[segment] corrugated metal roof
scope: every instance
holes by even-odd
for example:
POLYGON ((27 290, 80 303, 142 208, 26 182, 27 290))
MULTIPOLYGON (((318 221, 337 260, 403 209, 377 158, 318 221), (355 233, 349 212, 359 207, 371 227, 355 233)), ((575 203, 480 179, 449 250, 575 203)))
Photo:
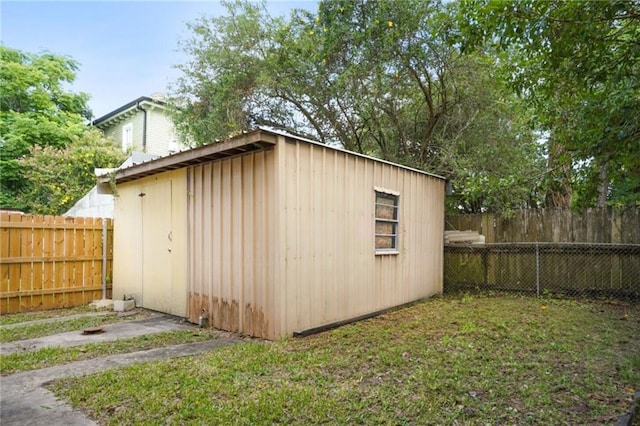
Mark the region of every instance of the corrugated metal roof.
MULTIPOLYGON (((374 161, 387 164, 407 170, 445 180, 442 176, 372 157, 328 145, 280 130, 271 128, 260 127, 256 130, 244 133, 225 141, 206 145, 118 170, 115 175, 115 183, 122 183, 161 173, 167 171, 190 166, 223 158, 272 147, 277 143, 278 136, 283 136, 288 139, 322 146, 327 148, 374 161)), ((100 182, 108 182, 112 177, 106 176, 99 179, 100 182)))
MULTIPOLYGON (((122 183, 161 173, 166 171, 173 170, 236 155, 271 147, 277 143, 277 135, 272 132, 259 130, 243 134, 229 140, 199 147, 125 168, 119 169, 115 174, 115 183, 122 183)), ((99 179, 100 182, 108 182, 112 177, 106 176, 99 179)))

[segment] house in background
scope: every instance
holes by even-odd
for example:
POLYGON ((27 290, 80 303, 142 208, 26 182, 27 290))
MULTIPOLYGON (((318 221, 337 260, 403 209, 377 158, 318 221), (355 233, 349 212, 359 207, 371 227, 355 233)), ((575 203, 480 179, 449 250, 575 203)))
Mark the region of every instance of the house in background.
POLYGON ((142 96, 103 116, 93 121, 92 125, 102 131, 106 137, 110 137, 120 145, 125 152, 137 151, 159 156, 163 156, 174 153, 186 148, 179 143, 171 120, 167 113, 163 95, 155 94, 150 97, 142 96))
POLYGON ((204 315, 213 327, 269 339, 300 333, 346 321, 442 292, 445 178, 340 149, 270 129, 259 130, 120 170, 114 175, 118 194, 114 215, 114 300, 131 295, 139 306, 184 317, 195 323, 204 315))
MULTIPOLYGON (((113 214, 115 202, 113 191, 108 183, 98 183, 83 197, 74 204, 63 216, 82 217, 107 218, 113 218, 113 214)), ((125 168, 158 158, 158 155, 147 154, 139 152, 133 152, 119 168, 125 168)), ((96 178, 107 175, 118 169, 95 169, 96 178)))
MULTIPOLYGON (((111 138, 120 146, 124 152, 131 152, 130 156, 119 168, 124 168, 183 150, 187 147, 178 142, 172 122, 167 113, 163 94, 155 94, 150 97, 140 97, 93 121, 92 125, 102 131, 105 136, 111 138)), ((63 215, 68 216, 112 218, 114 205, 113 195, 109 187, 105 184, 96 186, 63 215)), ((113 171, 97 169, 96 176, 113 171)))

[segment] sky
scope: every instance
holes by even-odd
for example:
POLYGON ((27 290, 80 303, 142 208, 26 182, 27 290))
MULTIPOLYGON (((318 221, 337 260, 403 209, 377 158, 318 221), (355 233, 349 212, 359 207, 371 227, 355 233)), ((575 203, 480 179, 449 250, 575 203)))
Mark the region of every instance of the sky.
MULTIPOLYGON (((75 92, 87 92, 91 98, 89 102, 94 118, 98 118, 141 96, 149 96, 158 92, 167 93, 169 84, 177 79, 181 73, 173 66, 187 61, 188 57, 178 49, 178 41, 187 39, 189 34, 186 24, 202 16, 220 16, 226 11, 219 1, 14 1, 0 0, 0 42, 6 47, 18 49, 31 53, 50 52, 71 57, 79 63, 76 80, 69 89, 75 92)), ((272 16, 287 15, 291 9, 300 8, 317 11, 316 0, 266 0, 266 6, 272 16)))

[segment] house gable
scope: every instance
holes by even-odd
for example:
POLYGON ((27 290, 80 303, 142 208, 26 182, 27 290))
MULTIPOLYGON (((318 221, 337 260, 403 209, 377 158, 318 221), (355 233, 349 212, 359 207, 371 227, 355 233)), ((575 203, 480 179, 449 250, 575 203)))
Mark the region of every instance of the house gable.
POLYGON ((148 97, 141 97, 93 121, 92 125, 102 130, 105 136, 111 138, 125 151, 138 151, 161 156, 165 156, 179 151, 184 148, 178 141, 173 124, 167 113, 164 101, 148 97))

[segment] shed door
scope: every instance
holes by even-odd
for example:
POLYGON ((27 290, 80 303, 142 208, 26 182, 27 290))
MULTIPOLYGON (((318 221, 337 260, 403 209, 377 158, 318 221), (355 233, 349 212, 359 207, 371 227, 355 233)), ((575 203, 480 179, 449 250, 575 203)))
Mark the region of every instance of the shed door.
POLYGON ((172 262, 171 258, 172 252, 172 181, 167 179, 149 181, 142 188, 142 222, 143 232, 142 255, 143 275, 142 291, 143 307, 150 309, 171 314, 172 262))

